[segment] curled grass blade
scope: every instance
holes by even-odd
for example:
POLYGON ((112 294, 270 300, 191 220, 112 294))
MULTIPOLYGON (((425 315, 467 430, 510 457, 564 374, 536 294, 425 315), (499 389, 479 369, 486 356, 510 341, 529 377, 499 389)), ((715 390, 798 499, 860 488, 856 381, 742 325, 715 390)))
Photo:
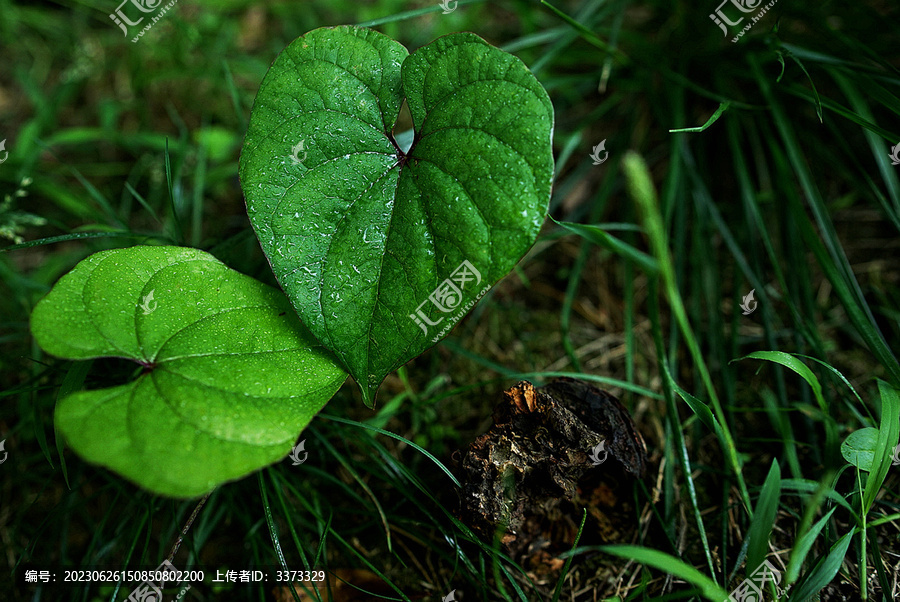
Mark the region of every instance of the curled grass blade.
POLYGON ((703 132, 718 120, 731 106, 731 101, 720 102, 719 106, 716 110, 704 124, 700 126, 676 129, 670 129, 669 132, 672 133, 699 132, 703 132))

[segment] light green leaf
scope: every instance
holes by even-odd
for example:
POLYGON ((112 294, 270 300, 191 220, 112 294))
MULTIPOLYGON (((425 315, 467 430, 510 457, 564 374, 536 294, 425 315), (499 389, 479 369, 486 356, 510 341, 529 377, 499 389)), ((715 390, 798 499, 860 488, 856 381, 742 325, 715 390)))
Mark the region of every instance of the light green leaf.
POLYGON ((841 453, 845 460, 852 465, 862 470, 867 472, 871 470, 879 434, 879 430, 872 427, 867 427, 853 432, 845 439, 841 445, 841 453))
POLYGON ((31 329, 39 345, 50 354, 69 359, 85 359, 109 356, 130 359, 145 368, 135 381, 109 389, 74 392, 58 402, 55 425, 75 451, 89 461, 101 464, 156 493, 177 497, 197 496, 226 481, 240 478, 287 455, 300 432, 347 378, 332 355, 298 321, 283 293, 232 270, 205 252, 190 248, 145 246, 99 252, 85 259, 59 281, 33 311, 31 329))
POLYGON ((521 61, 468 32, 445 36, 409 55, 402 45, 379 33, 355 26, 315 29, 291 43, 275 61, 259 87, 240 161, 240 176, 252 225, 279 281, 303 321, 321 342, 334 352, 361 387, 365 403, 374 405, 375 392, 386 375, 439 341, 489 287, 509 272, 534 242, 546 214, 553 175, 552 137, 553 109, 546 92, 521 61), (404 98, 409 106, 415 131, 412 147, 405 154, 392 135, 404 98))

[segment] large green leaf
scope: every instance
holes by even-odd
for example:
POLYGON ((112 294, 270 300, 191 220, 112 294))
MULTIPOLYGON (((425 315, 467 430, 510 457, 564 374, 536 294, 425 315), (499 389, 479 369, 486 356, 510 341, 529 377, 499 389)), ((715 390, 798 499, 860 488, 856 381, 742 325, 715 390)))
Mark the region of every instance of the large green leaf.
POLYGON ((293 42, 277 57, 258 90, 240 160, 240 176, 250 219, 277 278, 305 324, 338 357, 360 385, 366 403, 373 406, 375 392, 387 374, 439 341, 491 285, 508 273, 534 242, 547 211, 553 174, 552 138, 553 110, 547 94, 521 60, 490 45, 472 33, 445 35, 410 55, 402 45, 372 30, 346 26, 313 30, 293 42), (411 148, 404 153, 391 134, 405 98, 416 130, 411 148))
POLYGON ((73 393, 61 400, 56 409, 56 425, 74 450, 89 461, 102 464, 156 493, 178 497, 198 496, 225 481, 239 478, 285 456, 301 431, 347 378, 332 354, 322 347, 298 320, 283 293, 232 270, 205 252, 189 248, 144 246, 100 252, 86 258, 60 280, 33 311, 31 329, 39 345, 50 354, 69 359, 85 359, 109 356, 131 359, 144 368, 133 382, 111 388, 73 393))

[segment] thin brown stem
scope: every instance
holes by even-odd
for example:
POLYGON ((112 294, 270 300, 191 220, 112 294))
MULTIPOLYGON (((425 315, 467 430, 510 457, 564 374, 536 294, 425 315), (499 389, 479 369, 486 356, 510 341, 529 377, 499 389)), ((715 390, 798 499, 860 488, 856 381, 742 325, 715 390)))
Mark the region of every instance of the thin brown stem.
POLYGON ((171 564, 183 540, 200 511, 212 492, 210 490, 199 502, 193 511, 182 531, 175 543, 167 559, 171 564))

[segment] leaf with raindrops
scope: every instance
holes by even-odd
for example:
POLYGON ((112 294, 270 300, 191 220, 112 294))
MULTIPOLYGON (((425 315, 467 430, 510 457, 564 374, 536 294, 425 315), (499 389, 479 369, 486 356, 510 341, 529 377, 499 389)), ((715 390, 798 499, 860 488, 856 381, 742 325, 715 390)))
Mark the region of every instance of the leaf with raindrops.
POLYGON ((324 348, 299 321, 285 296, 279 291, 231 269, 207 253, 191 248, 143 246, 99 252, 86 258, 60 280, 34 310, 30 327, 38 344, 51 355, 77 360, 115 356, 134 361, 140 374, 129 383, 109 388, 71 393, 57 404, 55 424, 74 451, 89 461, 107 467, 157 494, 187 498, 205 493, 222 482, 238 479, 286 456, 302 430, 335 393, 347 377, 331 352, 324 348))
POLYGON ((361 387, 364 401, 371 407, 384 376, 442 339, 488 288, 508 273, 532 245, 546 216, 554 168, 552 151, 553 109, 546 91, 521 61, 470 33, 447 34, 410 55, 403 46, 383 34, 364 28, 343 26, 313 30, 290 44, 272 64, 257 93, 240 161, 240 176, 250 220, 276 276, 303 322, 324 345, 332 350, 361 387), (394 132, 404 100, 408 106, 414 130, 410 147, 394 132))

